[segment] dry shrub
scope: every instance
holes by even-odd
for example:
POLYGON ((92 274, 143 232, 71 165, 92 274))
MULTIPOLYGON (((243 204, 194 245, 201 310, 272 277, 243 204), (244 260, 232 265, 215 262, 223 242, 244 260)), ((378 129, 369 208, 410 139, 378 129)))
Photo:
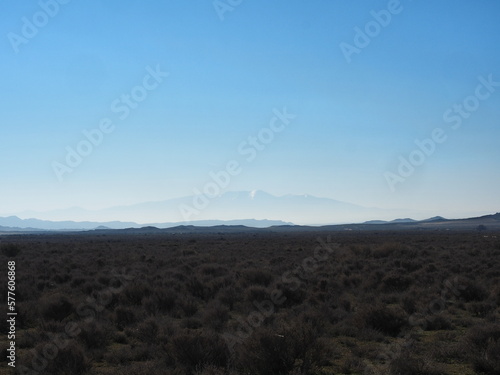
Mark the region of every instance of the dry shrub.
POLYGON ((405 313, 401 308, 378 305, 379 306, 370 307, 360 313, 364 319, 366 327, 378 330, 387 335, 396 336, 408 325, 407 317, 405 313))
POLYGON ((130 325, 136 323, 138 319, 135 313, 131 308, 127 307, 120 306, 115 309, 114 316, 114 321, 118 328, 121 329, 125 328, 125 327, 130 325))
POLYGON ((154 344, 157 340, 159 326, 155 318, 148 318, 137 326, 137 332, 136 337, 142 342, 150 344, 154 344))
POLYGON ((112 333, 112 328, 106 325, 106 323, 100 322, 90 321, 92 322, 80 324, 79 326, 81 330, 78 337, 85 345, 89 350, 100 349, 106 347, 109 343, 111 339, 112 333))
POLYGON ((464 348, 464 352, 468 354, 472 361, 475 370, 483 373, 487 375, 496 375, 500 374, 500 324, 486 324, 481 326, 477 326, 470 328, 463 342, 464 348))
POLYGON ((170 289, 162 289, 155 291, 153 297, 159 311, 162 312, 169 312, 175 307, 178 296, 174 290, 170 289))
POLYGON ((132 350, 130 345, 123 345, 115 348, 111 351, 106 352, 103 357, 106 362, 110 364, 116 365, 121 364, 125 364, 131 361, 132 355, 132 350))
POLYGON ((228 308, 223 306, 219 303, 215 303, 207 306, 203 314, 203 321, 205 325, 213 329, 218 332, 222 330, 229 318, 230 317, 228 308))
POLYGON ((207 365, 200 368, 202 369, 197 369, 194 373, 194 375, 239 375, 239 373, 223 368, 211 365, 207 365))
POLYGON ((273 327, 259 327, 238 349, 237 357, 239 367, 245 371, 252 373, 267 375, 282 374, 288 374, 292 371, 299 371, 296 373, 308 374, 319 366, 330 354, 325 342, 320 337, 320 331, 311 323, 296 319, 290 323, 278 322, 273 327))
POLYGON ((17 344, 19 348, 23 349, 30 348, 34 348, 41 340, 42 342, 42 335, 38 329, 33 329, 35 330, 25 330, 21 332, 20 333, 17 337, 17 344))
POLYGON ((270 299, 270 293, 268 289, 264 287, 260 286, 250 286, 246 291, 246 299, 251 302, 256 301, 261 301, 270 299))
POLYGON ((467 305, 467 311, 468 311, 474 316, 483 318, 487 316, 488 314, 496 309, 496 304, 492 302, 472 302, 467 305))
POLYGON ((477 301, 483 301, 488 297, 489 293, 484 286, 481 285, 476 282, 469 280, 462 282, 459 298, 465 300, 466 302, 477 301))
POLYGON ((403 297, 402 302, 402 306, 406 313, 410 314, 410 315, 416 312, 417 312, 418 300, 414 293, 408 293, 403 297))
POLYGON ((136 283, 132 284, 128 284, 125 288, 123 292, 126 297, 131 304, 138 306, 142 304, 143 298, 148 297, 151 293, 151 289, 147 284, 143 283, 136 283))
POLYGON ((401 354, 391 361, 389 368, 389 374, 392 375, 446 375, 446 373, 442 367, 430 361, 430 360, 415 356, 407 351, 403 351, 401 354))
POLYGON ((85 354, 83 349, 78 343, 71 341, 67 346, 59 348, 52 342, 48 342, 40 343, 23 361, 25 364, 36 369, 38 374, 42 375, 66 375, 70 374, 75 375, 81 375, 86 373, 91 367, 91 363, 85 354))
POLYGON ((450 320, 450 319, 440 314, 438 315, 432 315, 428 317, 427 316, 426 326, 426 330, 432 331, 441 330, 449 330, 453 329, 453 325, 450 320))
POLYGON ((63 284, 69 281, 73 277, 68 273, 58 273, 54 275, 52 279, 55 283, 59 284, 63 284))
POLYGON ((372 256, 377 259, 380 258, 384 258, 388 257, 395 252, 402 249, 402 245, 398 243, 394 242, 386 242, 378 247, 372 251, 372 256))
POLYGON ((410 277, 405 275, 407 272, 403 269, 398 270, 394 270, 389 272, 382 280, 383 286, 384 284, 384 289, 394 291, 403 291, 407 289, 412 283, 413 279, 410 277))
POLYGON ((21 249, 18 245, 14 244, 5 244, 1 246, 0 251, 3 252, 1 253, 7 257, 15 257, 20 253, 21 249))
POLYGON ((239 291, 235 288, 231 286, 227 286, 229 287, 222 288, 219 292, 219 297, 218 297, 221 303, 227 305, 231 311, 233 310, 234 306, 235 303, 241 300, 241 292, 239 291))
POLYGON ((82 277, 73 277, 72 282, 71 280, 70 286, 73 288, 75 288, 83 284, 88 281, 86 278, 82 277))
POLYGON ((266 270, 252 269, 243 272, 242 276, 245 281, 250 285, 261 285, 267 287, 272 282, 273 278, 273 274, 266 270))
POLYGON ((340 371, 344 374, 363 374, 366 368, 366 365, 362 359, 351 355, 349 357, 343 360, 341 364, 340 371))
POLYGON ((121 375, 167 375, 172 373, 165 370, 165 365, 160 362, 145 362, 138 364, 132 364, 125 367, 121 367, 117 370, 116 374, 121 375))
POLYGON ((206 365, 213 365, 219 367, 226 367, 230 354, 225 342, 218 336, 214 334, 207 333, 199 334, 183 333, 174 336, 169 346, 169 350, 173 355, 177 363, 185 367, 191 371, 206 365))
POLYGON ((180 305, 183 312, 186 317, 190 317, 197 313, 198 309, 198 305, 194 299, 192 298, 186 298, 180 302, 180 305))
POLYGON ((186 282, 186 287, 189 293, 193 296, 201 299, 205 299, 207 292, 205 284, 202 282, 195 276, 196 277, 192 277, 186 282))
POLYGON ((151 315, 162 314, 167 313, 171 313, 175 307, 177 303, 176 302, 179 296, 172 288, 168 287, 162 287, 157 290, 151 295, 147 297, 142 300, 142 304, 147 313, 151 315))
POLYGON ((41 298, 39 302, 40 308, 40 312, 43 318, 48 321, 52 320, 57 321, 61 321, 68 316, 74 312, 74 307, 73 305, 66 296, 59 293, 53 295, 41 298))
POLYGON ((294 338, 285 331, 286 335, 279 334, 268 328, 261 328, 250 337, 245 343, 243 353, 240 354, 242 367, 251 371, 251 373, 262 374, 287 374, 293 370, 296 358, 296 350, 294 338))
POLYGON ((203 324, 200 319, 192 317, 186 317, 181 321, 180 325, 182 328, 193 329, 199 329, 203 327, 203 324))
POLYGON ((228 272, 227 268, 215 263, 212 263, 201 266, 200 271, 201 273, 205 275, 209 275, 214 277, 223 276, 227 274, 228 272))
POLYGON ((279 299, 285 299, 283 303, 279 305, 282 307, 290 307, 294 305, 298 305, 302 303, 306 297, 307 293, 304 287, 300 287, 296 289, 290 288, 280 283, 277 286, 277 290, 280 290, 282 293, 282 297, 279 299))

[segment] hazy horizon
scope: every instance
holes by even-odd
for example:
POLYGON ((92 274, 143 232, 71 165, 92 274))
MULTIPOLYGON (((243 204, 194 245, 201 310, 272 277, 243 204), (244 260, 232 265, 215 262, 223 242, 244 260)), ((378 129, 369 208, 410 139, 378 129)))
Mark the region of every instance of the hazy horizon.
POLYGON ((212 200, 209 205, 198 214, 190 217, 182 217, 177 210, 179 206, 193 205, 193 202, 201 202, 203 195, 179 197, 163 201, 153 202, 144 202, 129 206, 104 207, 98 210, 89 210, 76 206, 64 209, 41 212, 33 211, 26 211, 8 214, 3 216, 14 216, 23 220, 36 219, 57 222, 69 221, 78 222, 131 222, 141 225, 149 225, 169 223, 177 223, 194 224, 198 222, 222 221, 226 222, 255 220, 260 222, 267 221, 278 221, 300 225, 331 225, 357 223, 376 220, 392 221, 402 219, 424 220, 438 216, 448 219, 462 219, 494 214, 499 211, 443 212, 428 210, 411 210, 403 208, 388 210, 377 207, 364 207, 356 205, 351 202, 341 202, 322 197, 316 197, 309 195, 294 195, 274 196, 258 189, 253 191, 229 191, 212 200), (228 202, 235 210, 240 214, 236 214, 228 209, 228 202), (296 209, 301 206, 301 210, 296 209))
MULTIPOLYGON (((0 98, 2 114, 0 216, 80 207, 89 210, 167 200, 201 194, 215 207, 218 196, 226 192, 260 190, 276 196, 303 194, 388 210, 405 210, 431 216, 467 217, 479 213, 490 214, 500 211, 500 147, 500 50, 499 3, 492 0, 432 3, 407 0, 307 2, 297 0, 257 1, 152 1, 146 4, 137 2, 43 0, 24 2, 6 1, 1 17, 0 72, 3 88, 0 98)), ((176 207, 179 219, 205 220, 210 211, 190 205, 176 207)), ((219 216, 249 219, 244 212, 225 212, 219 216)))

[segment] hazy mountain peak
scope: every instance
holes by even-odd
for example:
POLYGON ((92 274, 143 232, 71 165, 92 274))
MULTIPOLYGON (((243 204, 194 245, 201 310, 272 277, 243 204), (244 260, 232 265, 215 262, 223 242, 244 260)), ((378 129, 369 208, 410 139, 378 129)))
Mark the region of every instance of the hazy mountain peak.
POLYGON ((397 218, 399 219, 392 220, 391 223, 404 223, 415 222, 416 220, 409 218, 397 218))
POLYGON ((438 221, 443 221, 448 220, 441 216, 436 216, 425 220, 423 220, 427 222, 438 221))
POLYGON ((274 197, 272 195, 261 190, 260 190, 256 189, 258 190, 253 190, 248 193, 248 196, 252 199, 266 197, 266 196, 270 197, 274 197))

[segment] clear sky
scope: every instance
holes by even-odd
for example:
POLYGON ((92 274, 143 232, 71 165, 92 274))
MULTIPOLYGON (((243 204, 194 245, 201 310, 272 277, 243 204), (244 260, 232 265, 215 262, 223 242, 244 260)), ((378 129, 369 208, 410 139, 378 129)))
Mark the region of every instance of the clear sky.
POLYGON ((382 208, 419 208, 452 215, 500 211, 500 2, 496 0, 396 1, 306 0, 167 0, 134 1, 122 0, 25 0, 4 0, 0 14, 0 122, 0 215, 32 210, 42 211, 76 206, 93 209, 187 196, 210 182, 209 173, 225 169, 230 160, 238 161, 241 170, 222 191, 263 190, 275 195, 307 194, 382 208), (68 152, 80 146, 81 155, 67 164, 68 152), (290 117, 284 122, 270 122, 283 110, 290 117), (248 138, 260 135, 268 143, 252 145, 248 138), (89 142, 83 132, 93 132, 95 145, 89 142), (431 139, 420 149, 414 140, 431 139))

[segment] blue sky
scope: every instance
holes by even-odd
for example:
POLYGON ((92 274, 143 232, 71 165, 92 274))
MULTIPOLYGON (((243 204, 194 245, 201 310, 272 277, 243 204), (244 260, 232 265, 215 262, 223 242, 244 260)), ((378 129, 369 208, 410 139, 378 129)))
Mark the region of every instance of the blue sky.
POLYGON ((457 217, 471 213, 500 211, 500 86, 480 87, 481 99, 473 98, 483 81, 500 82, 500 4, 497 0, 417 1, 243 0, 230 11, 218 15, 212 0, 128 1, 20 1, 5 0, 0 17, 0 83, 0 105, 2 128, 0 143, 0 216, 30 210, 43 211, 77 206, 93 209, 190 195, 210 181, 209 172, 223 170, 230 159, 240 162, 241 171, 224 190, 263 190, 275 195, 308 194, 376 207, 420 209, 457 217), (285 109, 296 117, 249 163, 238 151, 239 144, 268 127, 276 111, 285 109), (111 119, 113 128, 72 171, 58 177, 53 164, 65 165, 67 150, 86 140, 82 132, 97 129, 102 119, 111 119), (443 129, 446 141, 437 143, 430 154, 414 154, 417 164, 407 177, 398 172, 402 158, 408 160, 417 147, 414 141, 430 138, 436 128, 443 129), (134 91, 148 95, 122 120, 112 104, 134 91), (137 89, 154 69, 170 74, 150 90, 137 89), (461 117, 458 129, 452 129, 455 103, 474 108, 461 117), (355 28, 370 33, 368 46, 357 48, 355 28), (372 10, 391 17, 386 26, 377 26, 372 10), (340 47, 343 42, 359 49, 348 60, 340 47), (32 36, 26 22, 41 25, 32 36), (447 122, 442 117, 451 108, 447 122))

